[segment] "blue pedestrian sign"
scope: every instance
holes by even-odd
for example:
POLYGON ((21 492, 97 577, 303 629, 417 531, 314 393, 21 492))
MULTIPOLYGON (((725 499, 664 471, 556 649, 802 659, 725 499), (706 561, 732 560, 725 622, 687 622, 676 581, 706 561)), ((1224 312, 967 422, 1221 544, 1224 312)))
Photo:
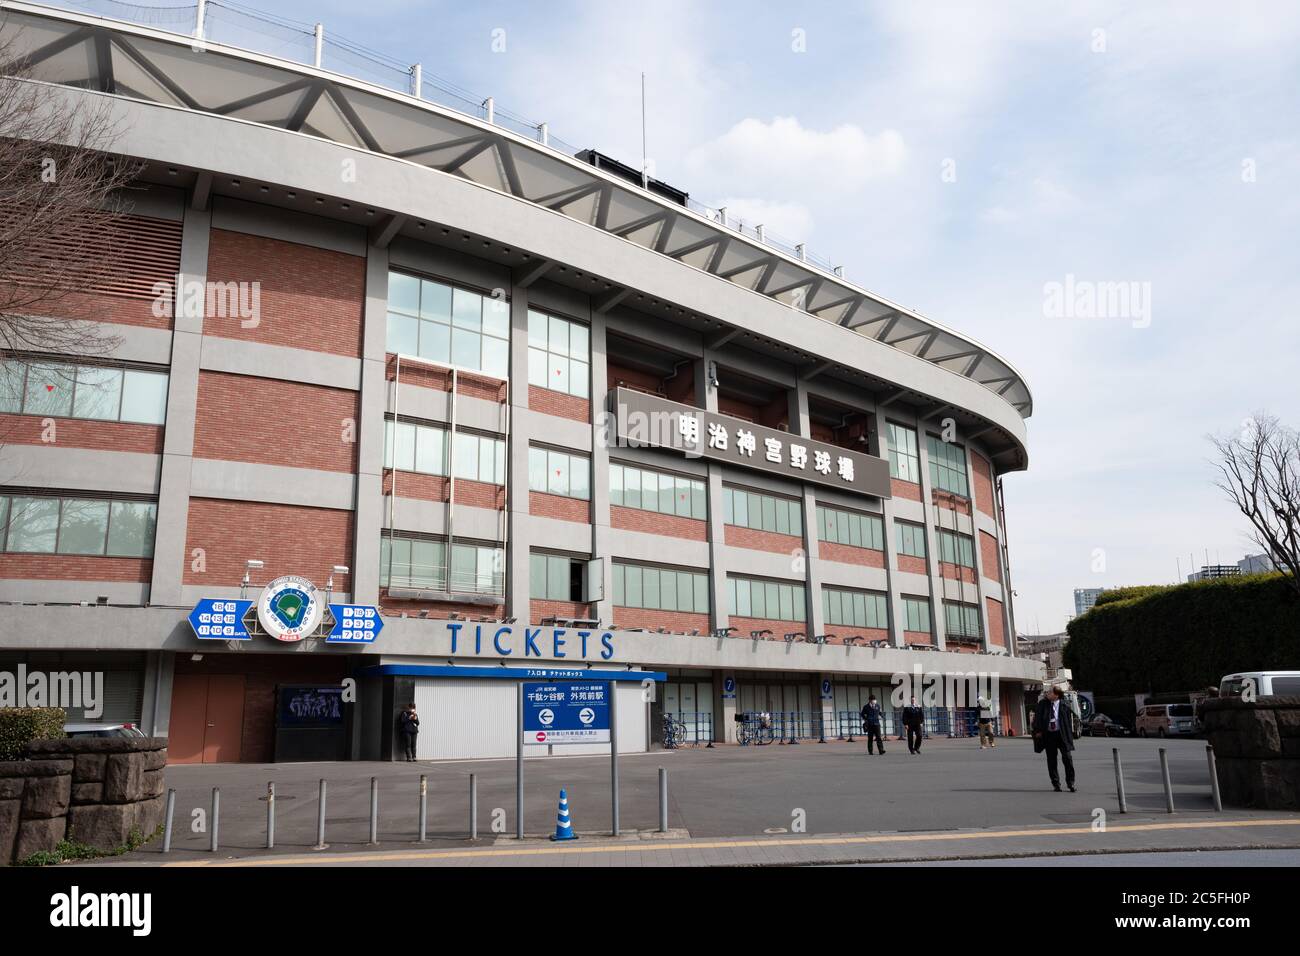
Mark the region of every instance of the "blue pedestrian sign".
POLYGON ((334 619, 334 625, 326 639, 326 643, 345 644, 365 644, 372 643, 384 625, 376 607, 370 606, 343 604, 330 604, 329 608, 334 619))
POLYGON ((244 625, 245 615, 254 602, 247 600, 201 599, 188 616, 189 621, 195 634, 199 639, 218 640, 250 640, 251 636, 244 625))
POLYGON ((610 743, 610 729, 611 683, 606 681, 558 681, 546 683, 528 682, 523 683, 523 743, 533 745, 593 743, 610 743))

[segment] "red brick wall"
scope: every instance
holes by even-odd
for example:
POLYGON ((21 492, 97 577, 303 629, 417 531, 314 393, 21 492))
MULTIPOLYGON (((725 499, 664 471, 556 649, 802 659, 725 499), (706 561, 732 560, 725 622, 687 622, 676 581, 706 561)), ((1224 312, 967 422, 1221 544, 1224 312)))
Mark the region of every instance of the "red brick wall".
POLYGON ((798 632, 809 633, 810 623, 806 621, 800 622, 769 619, 763 619, 730 615, 728 619, 728 625, 738 629, 731 636, 748 639, 752 630, 770 629, 773 633, 765 638, 771 640, 783 641, 786 633, 798 632))
POLYGON ((479 617, 489 618, 494 621, 504 618, 504 604, 466 604, 454 602, 423 601, 389 598, 387 588, 381 588, 379 603, 381 613, 386 616, 397 617, 404 613, 415 619, 421 611, 428 611, 428 620, 447 620, 452 613, 458 613, 463 620, 476 621, 479 617))
POLYGON ((820 541, 818 545, 819 556, 823 559, 875 568, 885 568, 884 551, 858 547, 832 542, 820 541))
POLYGON ((534 491, 529 491, 529 514, 580 523, 590 523, 590 501, 534 491))
MULTIPOLYGON (((334 565, 351 565, 353 556, 353 513, 349 511, 195 497, 190 501, 183 582, 188 585, 239 586, 248 558, 265 561, 264 569, 252 573, 252 583, 259 586, 278 576, 298 573, 323 588, 334 565), (204 549, 205 571, 195 571, 192 552, 197 548, 204 549)), ((345 581, 343 591, 351 586, 345 581)))
POLYGON ((611 506, 611 527, 615 528, 700 541, 707 541, 708 525, 706 521, 674 515, 666 515, 635 508, 620 506, 611 506))
MULTIPOLYGON (((507 383, 499 379, 462 371, 457 371, 456 395, 476 398, 495 403, 504 403, 507 396, 507 383)), ((451 372, 441 368, 406 362, 401 367, 401 381, 403 386, 410 385, 429 388, 444 392, 451 392, 451 372)), ((395 353, 386 353, 386 380, 394 381, 397 373, 395 353)))
POLYGON ((988 633, 990 646, 1007 647, 1005 622, 1004 622, 1002 602, 990 597, 986 599, 989 629, 988 633))
MULTIPOLYGON (((445 502, 448 496, 449 478, 404 471, 396 472, 397 493, 399 497, 432 501, 445 502)), ((505 487, 498 485, 465 479, 457 479, 455 499, 458 504, 500 511, 505 505, 505 487)), ((383 494, 389 494, 392 490, 394 472, 385 471, 383 478, 383 494)))
POLYGON ((903 480, 898 478, 891 478, 891 493, 893 497, 901 498, 918 501, 922 501, 920 484, 903 480))
POLYGON ((587 423, 591 422, 591 404, 590 400, 529 384, 529 407, 532 411, 587 423))
MULTIPOLYGON (((166 315, 154 316, 153 301, 100 294, 80 293, 68 293, 53 301, 41 303, 41 311, 47 314, 67 318, 164 329, 172 329, 172 321, 169 304, 166 315)), ((169 287, 176 281, 173 274, 166 277, 169 287)), ((172 293, 168 292, 168 302, 172 301, 172 293)))
POLYGON ((44 444, 67 447, 160 454, 163 447, 163 427, 158 425, 97 421, 54 417, 54 442, 43 442, 43 416, 0 414, 0 444, 44 444))
POLYGON ((552 600, 530 599, 529 623, 537 625, 545 618, 553 617, 572 618, 592 618, 594 609, 591 604, 584 603, 552 600))
POLYGON ((152 573, 152 559, 141 558, 12 553, 0 553, 0 578, 8 579, 74 580, 149 583, 152 573))
POLYGON ((970 456, 973 470, 972 481, 975 497, 976 507, 987 515, 994 516, 994 495, 991 464, 979 454, 972 451, 970 456))
POLYGON ((672 632, 689 634, 693 630, 698 629, 701 634, 707 634, 710 630, 709 616, 705 614, 624 607, 615 607, 613 620, 621 630, 631 627, 642 627, 652 630, 662 627, 672 632))
POLYGON ((969 583, 976 583, 976 577, 974 569, 942 561, 939 563, 940 577, 951 580, 958 580, 969 583))
POLYGON ((365 258, 290 242, 213 228, 210 233, 208 282, 260 282, 260 314, 257 326, 245 328, 238 318, 208 318, 203 325, 205 334, 356 357, 361 354, 365 275, 365 258))
POLYGON ((998 549, 996 539, 987 532, 979 531, 982 570, 985 577, 995 581, 1001 582, 998 549))
POLYGON ((248 763, 266 763, 274 760, 275 707, 275 688, 283 684, 309 684, 338 685, 351 670, 347 659, 336 655, 310 654, 292 654, 205 653, 200 661, 193 661, 188 654, 176 655, 176 672, 180 674, 237 674, 245 677, 245 689, 240 761, 248 763))
POLYGON ((929 632, 922 632, 918 631, 904 630, 903 637, 905 644, 921 644, 934 645, 934 640, 933 634, 929 632))
POLYGON ((932 490, 932 500, 933 504, 945 510, 949 510, 967 516, 971 515, 971 504, 969 499, 946 491, 938 490, 932 490))
POLYGON ((889 633, 887 629, 879 628, 860 628, 849 625, 836 625, 825 623, 826 633, 835 635, 835 637, 828 640, 828 644, 844 644, 847 638, 854 637, 861 637, 865 643, 874 640, 889 640, 889 633))
POLYGON ((928 574, 929 571, 927 559, 911 555, 897 554, 896 558, 899 572, 903 572, 921 574, 928 574))
POLYGON ((352 473, 356 470, 359 400, 357 392, 328 387, 211 371, 200 371, 194 441, 194 457, 352 473), (349 423, 350 441, 345 441, 345 421, 349 423))
POLYGON ((763 531, 732 525, 724 526, 725 543, 730 546, 786 554, 790 554, 803 548, 803 540, 801 536, 788 535, 763 531))

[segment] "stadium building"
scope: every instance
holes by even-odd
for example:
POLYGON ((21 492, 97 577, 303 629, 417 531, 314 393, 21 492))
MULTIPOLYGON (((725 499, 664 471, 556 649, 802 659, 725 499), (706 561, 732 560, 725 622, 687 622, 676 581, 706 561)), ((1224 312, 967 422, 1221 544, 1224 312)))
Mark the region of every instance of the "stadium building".
MULTIPOLYGON (((111 355, 6 353, 0 458, 0 667, 105 673, 104 721, 130 721, 169 740, 172 761, 393 757, 395 715, 411 699, 424 715, 423 758, 514 754, 516 680, 522 675, 613 679, 623 749, 654 747, 666 712, 717 742, 735 740, 737 714, 768 710, 796 737, 838 736, 873 689, 890 707, 890 674, 959 672, 997 675, 1004 731, 1023 729, 1023 686, 1041 684, 1042 664, 1015 654, 1001 477, 1027 467, 1026 422, 1033 400, 1019 373, 994 351, 847 280, 838 268, 592 150, 575 151, 536 127, 343 42, 214 3, 152 11, 151 25, 24 3, 1 3, 3 36, 15 38, 57 110, 106 104, 120 129, 114 150, 143 163, 113 255, 123 264, 112 281, 59 302, 68 318, 112 324, 111 355)), ((931 732, 953 731, 961 701, 937 699, 931 732)), ((125 17, 145 9, 101 2, 92 8, 125 17)))

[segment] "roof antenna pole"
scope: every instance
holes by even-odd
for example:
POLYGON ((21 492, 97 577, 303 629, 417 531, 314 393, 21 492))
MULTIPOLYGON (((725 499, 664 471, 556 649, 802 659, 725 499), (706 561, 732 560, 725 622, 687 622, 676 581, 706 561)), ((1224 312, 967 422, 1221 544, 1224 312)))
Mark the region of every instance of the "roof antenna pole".
POLYGON ((641 78, 642 150, 642 173, 641 177, 643 189, 648 189, 647 158, 646 147, 646 104, 645 81, 645 73, 642 71, 641 78))
POLYGON ((314 28, 314 67, 319 70, 322 65, 323 39, 323 24, 317 23, 314 28))
POLYGON ((196 39, 202 40, 204 36, 204 24, 206 8, 206 0, 197 0, 196 13, 196 21, 194 35, 196 39))

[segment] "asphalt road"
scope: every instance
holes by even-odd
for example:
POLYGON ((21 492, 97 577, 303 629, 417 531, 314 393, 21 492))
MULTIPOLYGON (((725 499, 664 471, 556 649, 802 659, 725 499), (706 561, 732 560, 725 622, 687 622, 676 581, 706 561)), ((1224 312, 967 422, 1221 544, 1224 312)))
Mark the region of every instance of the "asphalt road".
POLYGON ((1054 856, 1018 857, 972 860, 919 861, 900 863, 861 864, 854 865, 959 867, 1057 867, 1064 866, 1116 868, 1149 867, 1163 868, 1174 867, 1234 867, 1239 866, 1262 867, 1300 867, 1300 849, 1240 849, 1228 850, 1087 854, 1054 856))
MULTIPOLYGON (((622 757, 620 763, 622 830, 653 830, 657 825, 657 769, 669 770, 670 826, 678 835, 705 838, 797 832, 812 834, 925 831, 1090 822, 1099 808, 1112 820, 1166 819, 1156 740, 1084 740, 1075 752, 1079 793, 1052 791, 1043 760, 1025 739, 1004 739, 995 750, 980 751, 976 740, 931 739, 920 756, 911 756, 903 743, 889 741, 886 756, 865 756, 863 742, 690 749, 622 757), (1120 819, 1115 798, 1111 747, 1121 750, 1131 813, 1120 819)), ((468 785, 471 772, 478 778, 479 836, 483 843, 514 836, 514 760, 430 763, 233 764, 168 767, 167 785, 177 790, 174 851, 206 851, 209 838, 205 821, 212 786, 221 787, 220 846, 231 851, 256 851, 265 841, 267 780, 277 781, 277 849, 295 851, 315 844, 318 778, 328 779, 327 842, 334 850, 364 849, 368 838, 370 777, 379 779, 380 844, 406 843, 416 838, 419 774, 429 775, 429 839, 463 846, 468 828, 468 785)), ((525 762, 526 832, 537 836, 553 832, 559 789, 567 788, 573 822, 578 833, 608 831, 611 815, 608 757, 532 758, 525 762)), ((1213 813, 1203 741, 1166 741, 1179 819, 1213 813)), ((158 840, 138 853, 158 853, 158 840)))

